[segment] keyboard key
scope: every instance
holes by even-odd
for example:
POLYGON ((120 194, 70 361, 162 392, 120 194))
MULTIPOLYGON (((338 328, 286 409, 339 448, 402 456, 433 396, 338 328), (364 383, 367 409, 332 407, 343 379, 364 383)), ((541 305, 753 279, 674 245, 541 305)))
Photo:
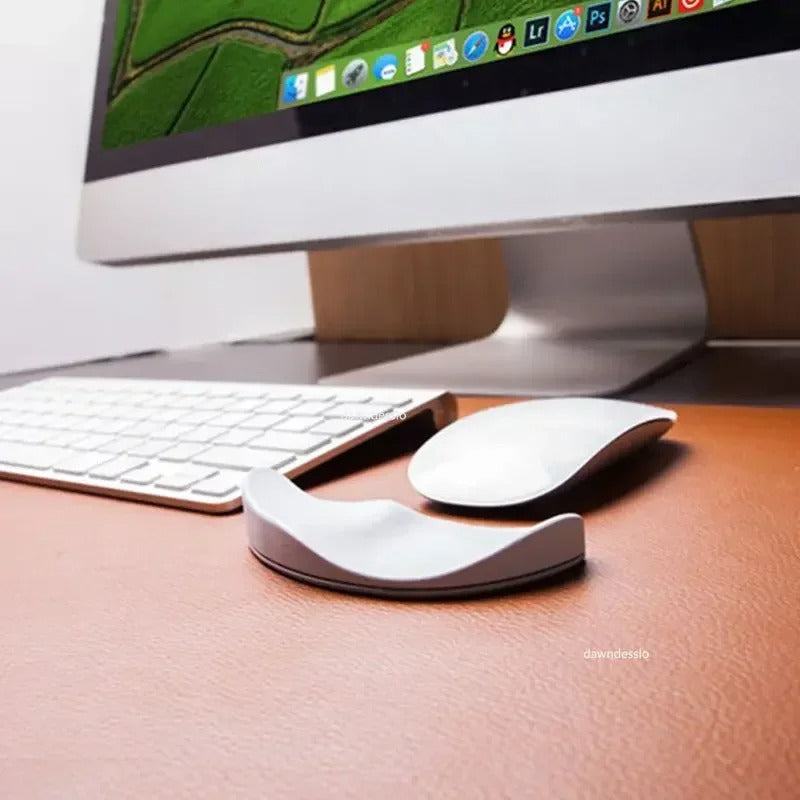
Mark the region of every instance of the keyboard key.
POLYGON ((142 467, 146 465, 147 461, 124 456, 115 459, 91 470, 90 477, 96 478, 113 480, 119 478, 126 473, 142 467))
POLYGON ((337 405, 330 410, 324 413, 324 416, 329 417, 363 420, 376 420, 393 414, 393 407, 386 405, 381 405, 365 403, 345 403, 337 405))
POLYGON ((74 454, 66 459, 55 464, 54 467, 55 471, 73 475, 83 475, 105 463, 112 460, 114 456, 110 454, 94 453, 86 453, 74 454))
POLYGON ((152 458, 157 456, 166 450, 174 446, 174 442, 169 440, 148 440, 133 448, 129 451, 129 455, 146 458, 152 458))
POLYGON ((70 405, 70 413, 82 417, 94 417, 98 416, 95 412, 96 409, 100 410, 100 406, 95 406, 94 404, 86 402, 74 403, 70 405))
POLYGON ((251 470, 257 468, 268 468, 277 469, 284 466, 294 460, 293 456, 283 453, 254 450, 247 448, 221 447, 213 447, 195 458, 195 463, 227 469, 251 470))
POLYGON ((314 416, 318 416, 333 407, 332 402, 312 401, 302 403, 291 410, 292 415, 314 416))
POLYGON ((286 451, 298 454, 307 454, 324 446, 331 441, 328 437, 303 433, 285 433, 274 431, 269 431, 248 444, 253 448, 286 451))
POLYGON ((294 400, 300 397, 300 395, 296 390, 288 389, 283 390, 276 388, 271 388, 267 394, 268 399, 272 401, 281 400, 285 401, 288 400, 294 400))
POLYGON ((193 396, 177 396, 169 399, 167 406, 172 409, 195 409, 199 401, 197 397, 193 396))
POLYGON ((344 419, 328 419, 311 430, 311 433, 319 434, 338 437, 351 433, 364 425, 360 421, 344 419))
POLYGON ((200 398, 206 394, 206 390, 201 386, 186 384, 180 387, 176 393, 180 396, 200 398))
POLYGON ((227 397, 229 398, 220 398, 202 399, 197 406, 198 410, 207 411, 218 411, 229 408, 233 402, 233 398, 227 397))
POLYGON ((108 403, 109 397, 109 393, 104 391, 89 391, 83 393, 81 397, 82 404, 103 404, 108 403))
POLYGON ((67 430, 78 430, 78 424, 86 421, 79 417, 68 413, 63 415, 61 418, 61 428, 67 430))
POLYGON ((75 421, 70 425, 70 430, 75 431, 84 432, 88 434, 90 433, 94 433, 94 429, 95 423, 99 420, 89 417, 75 417, 75 421))
POLYGON ((25 423, 26 415, 19 412, 13 411, 11 412, 3 413, 0 417, 2 424, 16 427, 25 423))
POLYGON ((127 473, 121 477, 122 482, 143 486, 149 485, 153 483, 161 477, 162 472, 149 465, 127 473))
POLYGON ((102 434, 112 434, 117 435, 131 428, 134 424, 131 420, 111 419, 96 419, 92 428, 93 433, 102 434))
POLYGON ((188 425, 197 426, 206 424, 220 414, 216 411, 204 411, 194 411, 180 418, 179 422, 183 425, 188 425))
POLYGON ((176 423, 172 423, 166 425, 160 430, 150 435, 155 439, 173 439, 178 440, 183 438, 188 433, 195 429, 196 426, 176 423))
POLYGON ((0 465, 4 465, 41 470, 49 469, 71 454, 69 450, 54 447, 5 443, 0 443, 0 465))
POLYGON ((381 405, 387 405, 398 408, 411 404, 413 401, 411 397, 403 396, 398 396, 394 398, 382 395, 372 398, 373 403, 381 405))
POLYGON ((147 421, 143 421, 134 425, 125 432, 129 435, 136 436, 143 436, 148 437, 155 433, 160 431, 165 427, 164 423, 153 422, 147 421))
POLYGON ((149 421, 152 413, 150 409, 125 405, 127 406, 114 406, 111 416, 116 419, 127 420, 133 422, 149 421))
POLYGON ((119 402, 132 406, 141 407, 150 402, 154 399, 155 395, 150 392, 140 392, 136 393, 129 391, 123 391, 119 397, 119 402))
POLYGON ((340 397, 338 402, 343 402, 360 404, 372 401, 372 396, 368 394, 361 394, 351 391, 340 397))
POLYGON ((159 458, 164 461, 182 463, 192 461, 198 455, 207 449, 204 445, 185 443, 179 443, 160 453, 159 458))
POLYGON ((233 428, 242 424, 253 416, 251 413, 243 412, 225 412, 215 416, 209 423, 214 426, 228 428, 233 428))
MULTIPOLYGON (((53 413, 45 416, 41 426, 55 431, 64 430, 69 427, 64 422, 63 414, 53 413)), ((0 423, 6 424, 4 416, 0 411, 0 423)))
POLYGON ((234 473, 221 473, 192 487, 192 493, 216 497, 222 497, 229 494, 237 493, 241 491, 241 485, 242 475, 234 473))
POLYGON ((186 442, 205 444, 212 442, 222 433, 224 429, 208 425, 206 426, 201 426, 186 434, 182 439, 186 442))
POLYGON ((197 467, 188 465, 173 472, 168 472, 157 479, 156 487, 180 491, 188 489, 195 484, 208 478, 212 477, 216 474, 216 470, 203 467, 197 467))
POLYGON ((184 416, 186 412, 185 410, 167 409, 157 409, 149 416, 147 421, 165 423, 172 423, 184 416))
POLYGON ((79 441, 85 438, 85 434, 72 432, 67 432, 53 431, 48 439, 47 444, 57 447, 70 447, 79 441))
POLYGON ((239 447, 246 444, 260 435, 260 430, 254 429, 235 428, 235 429, 224 430, 214 441, 214 445, 222 445, 239 447))
POLYGON ((127 453, 131 450, 144 444, 145 440, 141 438, 131 437, 120 437, 97 449, 103 452, 120 455, 127 453))
POLYGON ((84 451, 91 451, 98 450, 114 441, 115 437, 97 434, 92 434, 87 436, 85 435, 79 440, 71 445, 74 449, 84 451))
POLYGON ((24 416, 27 412, 26 404, 16 402, 12 403, 6 402, 0 407, 0 418, 5 424, 6 422, 10 425, 16 425, 20 418, 24 416))
POLYGON ((259 398, 238 400, 225 408, 227 412, 249 412, 251 413, 264 404, 264 397, 259 398))
POLYGON ((39 416, 38 426, 43 428, 52 429, 57 428, 60 421, 60 415, 53 413, 48 413, 39 416))
POLYGON ((283 401, 271 400, 259 406, 257 410, 262 414, 284 414, 300 404, 295 400, 287 400, 283 401))
POLYGON ((290 416, 283 422, 273 428, 273 430, 287 432, 305 432, 319 423, 323 422, 323 418, 316 416, 290 416))
POLYGON ((335 393, 329 390, 324 390, 319 387, 311 387, 300 396, 301 401, 318 402, 334 402, 337 398, 335 393))
POLYGON ((141 403, 140 407, 151 414, 153 409, 162 409, 168 407, 170 398, 162 395, 155 395, 146 401, 141 403))
POLYGON ((33 428, 18 428, 15 435, 13 437, 13 441, 28 444, 43 444, 49 439, 50 431, 33 428))
POLYGON ((118 410, 126 407, 108 403, 99 403, 88 406, 88 411, 83 413, 89 416, 93 416, 99 418, 103 418, 112 419, 121 418, 118 413, 118 410))
POLYGON ((286 415, 280 414, 258 414, 253 416, 245 422, 241 424, 241 428, 264 430, 268 429, 280 423, 286 419, 286 415))

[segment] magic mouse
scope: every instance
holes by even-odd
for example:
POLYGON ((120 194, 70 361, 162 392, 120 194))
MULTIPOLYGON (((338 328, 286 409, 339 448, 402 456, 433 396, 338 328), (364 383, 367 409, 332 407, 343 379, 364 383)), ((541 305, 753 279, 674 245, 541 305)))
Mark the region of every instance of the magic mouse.
POLYGON ((670 429, 677 419, 676 412, 634 402, 592 398, 564 398, 535 400, 491 408, 463 418, 440 431, 420 448, 411 461, 408 471, 410 482, 419 493, 433 501, 471 507, 505 507, 531 501, 584 479, 606 465, 658 438, 670 429))

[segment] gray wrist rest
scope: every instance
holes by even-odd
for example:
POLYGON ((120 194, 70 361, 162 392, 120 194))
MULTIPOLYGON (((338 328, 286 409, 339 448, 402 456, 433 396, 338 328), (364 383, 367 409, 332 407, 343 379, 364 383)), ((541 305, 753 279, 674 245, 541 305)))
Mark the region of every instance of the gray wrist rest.
POLYGON ((429 517, 390 500, 355 502, 328 501, 312 497, 283 476, 269 469, 250 472, 243 485, 243 500, 250 548, 258 559, 271 568, 294 579, 340 591, 400 598, 430 598, 472 595, 519 587, 581 563, 586 555, 583 519, 574 513, 559 516, 532 527, 510 528, 470 525, 429 517))

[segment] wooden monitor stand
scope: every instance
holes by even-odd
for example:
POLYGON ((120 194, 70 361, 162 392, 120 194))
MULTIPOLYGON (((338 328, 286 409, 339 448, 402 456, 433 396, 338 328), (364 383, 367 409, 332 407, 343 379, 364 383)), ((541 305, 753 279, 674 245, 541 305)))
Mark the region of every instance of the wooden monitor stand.
POLYGON ((691 354, 705 340, 707 327, 706 299, 690 226, 683 222, 617 224, 512 237, 504 241, 509 288, 509 306, 504 320, 493 334, 485 338, 326 378, 323 382, 335 385, 436 387, 464 393, 549 396, 610 395, 629 388, 691 354))

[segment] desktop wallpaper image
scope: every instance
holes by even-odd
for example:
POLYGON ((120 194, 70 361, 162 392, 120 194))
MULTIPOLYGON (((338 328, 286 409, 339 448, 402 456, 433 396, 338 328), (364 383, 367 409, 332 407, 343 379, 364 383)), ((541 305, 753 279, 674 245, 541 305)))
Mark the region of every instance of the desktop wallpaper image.
POLYGON ((328 60, 446 34, 524 14, 564 7, 564 0, 192 0, 119 0, 103 142, 105 148, 114 148, 277 111, 283 72, 328 60))

